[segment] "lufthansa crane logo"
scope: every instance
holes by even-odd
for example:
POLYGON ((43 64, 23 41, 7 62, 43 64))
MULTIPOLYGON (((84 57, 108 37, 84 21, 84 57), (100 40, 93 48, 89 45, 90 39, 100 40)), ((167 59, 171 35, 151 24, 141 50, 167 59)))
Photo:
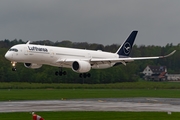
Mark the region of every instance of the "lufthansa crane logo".
POLYGON ((131 50, 131 46, 129 42, 126 42, 123 47, 125 47, 123 49, 125 54, 129 54, 131 50))

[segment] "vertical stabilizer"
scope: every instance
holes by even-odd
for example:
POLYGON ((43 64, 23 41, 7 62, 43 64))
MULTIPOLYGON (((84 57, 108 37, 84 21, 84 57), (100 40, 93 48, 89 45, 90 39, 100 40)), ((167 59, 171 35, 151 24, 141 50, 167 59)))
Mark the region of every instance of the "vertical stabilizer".
POLYGON ((138 31, 132 31, 132 32, 126 40, 125 42, 124 40, 124 42, 117 51, 116 53, 120 56, 129 56, 131 52, 135 39, 137 35, 138 31))

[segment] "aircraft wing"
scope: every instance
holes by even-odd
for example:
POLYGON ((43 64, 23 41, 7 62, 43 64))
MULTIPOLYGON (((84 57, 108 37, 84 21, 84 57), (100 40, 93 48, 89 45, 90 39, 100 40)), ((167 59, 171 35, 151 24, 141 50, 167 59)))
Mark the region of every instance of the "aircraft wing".
POLYGON ((126 65, 126 62, 130 62, 136 60, 142 60, 155 59, 164 58, 168 57, 172 55, 177 51, 175 49, 174 51, 167 55, 163 56, 148 57, 130 57, 120 58, 106 59, 91 59, 90 62, 92 63, 97 62, 101 62, 104 63, 102 62, 116 63, 120 62, 125 65, 126 65))
POLYGON ((55 62, 63 65, 70 65, 75 61, 81 60, 90 62, 92 64, 97 64, 112 63, 118 63, 118 62, 123 64, 126 65, 126 62, 131 62, 135 60, 141 60, 156 59, 168 57, 172 55, 177 51, 175 49, 174 51, 167 55, 163 56, 147 57, 132 57, 116 58, 109 58, 105 59, 107 58, 103 59, 104 58, 100 59, 92 58, 91 59, 87 58, 83 59, 68 59, 70 58, 66 59, 59 59, 55 62))

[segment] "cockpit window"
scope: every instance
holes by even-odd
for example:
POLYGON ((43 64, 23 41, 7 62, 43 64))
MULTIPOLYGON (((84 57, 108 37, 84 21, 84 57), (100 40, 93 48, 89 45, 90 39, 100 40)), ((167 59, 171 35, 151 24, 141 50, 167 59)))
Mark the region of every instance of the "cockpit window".
POLYGON ((18 51, 18 49, 14 48, 10 48, 9 51, 19 52, 18 51))

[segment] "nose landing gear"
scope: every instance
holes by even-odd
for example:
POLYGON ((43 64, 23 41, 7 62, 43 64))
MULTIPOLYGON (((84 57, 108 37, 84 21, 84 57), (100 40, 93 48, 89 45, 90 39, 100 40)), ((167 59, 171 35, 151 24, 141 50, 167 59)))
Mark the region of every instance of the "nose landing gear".
POLYGON ((16 71, 16 67, 14 66, 16 66, 16 62, 11 62, 12 66, 12 71, 16 71))

